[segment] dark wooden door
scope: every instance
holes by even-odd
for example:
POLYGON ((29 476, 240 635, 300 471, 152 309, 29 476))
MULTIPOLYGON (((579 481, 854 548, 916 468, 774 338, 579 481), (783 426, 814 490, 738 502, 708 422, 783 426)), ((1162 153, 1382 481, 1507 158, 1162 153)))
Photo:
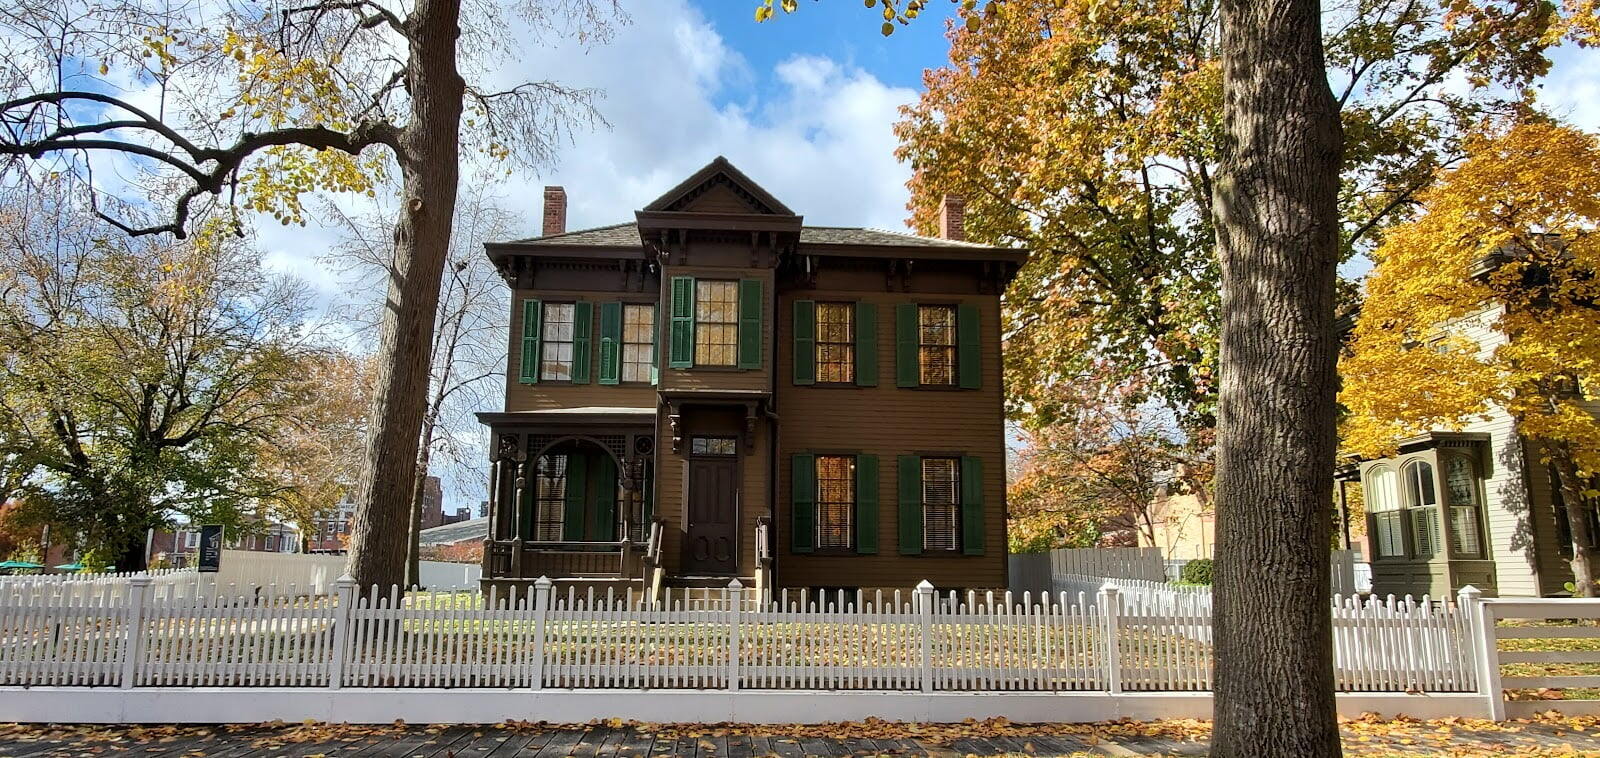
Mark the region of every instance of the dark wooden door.
POLYGON ((691 459, 689 466, 689 482, 688 503, 685 525, 686 535, 683 558, 683 572, 690 573, 735 574, 737 566, 736 557, 738 538, 737 515, 737 460, 733 458, 691 459))

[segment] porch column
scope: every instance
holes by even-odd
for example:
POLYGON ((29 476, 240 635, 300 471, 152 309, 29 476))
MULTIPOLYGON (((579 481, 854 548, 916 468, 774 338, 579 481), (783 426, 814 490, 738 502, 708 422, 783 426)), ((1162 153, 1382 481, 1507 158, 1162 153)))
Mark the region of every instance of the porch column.
POLYGON ((512 576, 523 577, 522 569, 524 547, 522 523, 525 517, 521 505, 528 482, 529 466, 525 456, 519 456, 523 459, 516 462, 517 475, 514 482, 511 506, 513 533, 513 541, 511 561, 512 576))

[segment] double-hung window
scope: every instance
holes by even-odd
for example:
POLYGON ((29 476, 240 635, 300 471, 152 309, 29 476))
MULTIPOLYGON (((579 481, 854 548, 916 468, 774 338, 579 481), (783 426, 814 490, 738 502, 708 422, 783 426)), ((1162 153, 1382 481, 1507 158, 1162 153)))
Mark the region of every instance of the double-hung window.
POLYGON ((574 327, 574 303, 545 303, 543 307, 541 340, 542 348, 540 367, 540 381, 566 381, 572 379, 575 334, 574 327))
POLYGON ((739 312, 738 294, 739 282, 730 280, 695 280, 694 366, 737 366, 738 352, 737 348, 739 312))
POLYGON ((651 304, 626 304, 623 309, 622 368, 621 381, 628 382, 649 383, 652 378, 654 355, 655 307, 651 304))
POLYGON ((1458 454, 1443 455, 1444 485, 1448 503, 1448 527, 1451 552, 1458 558, 1480 558, 1484 557, 1479 525, 1478 511, 1480 503, 1477 474, 1472 460, 1466 456, 1458 454))
POLYGON ((957 366, 957 308, 949 305, 920 305, 918 309, 918 336, 920 384, 927 386, 950 386, 956 384, 957 366))
POLYGON ((536 468, 534 522, 531 529, 524 532, 531 532, 532 539, 540 541, 559 541, 563 538, 564 510, 566 503, 566 475, 568 456, 563 454, 546 454, 539 457, 536 468))
POLYGON ((960 458, 923 458, 921 462, 922 475, 923 549, 928 552, 960 550, 961 523, 960 480, 960 458))
POLYGON ((1413 537, 1413 546, 1418 557, 1432 557, 1441 551, 1441 538, 1439 526, 1438 499, 1434 479, 1434 466, 1426 461, 1414 461, 1405 465, 1402 471, 1402 487, 1406 506, 1410 509, 1413 537))
POLYGON ((853 383, 855 379, 855 326, 854 321, 855 307, 854 303, 816 303, 816 321, 817 381, 823 383, 853 383))
POLYGON ((818 455, 816 459, 817 512, 816 517, 816 547, 821 550, 849 550, 854 548, 854 535, 853 516, 856 505, 856 456, 818 455))

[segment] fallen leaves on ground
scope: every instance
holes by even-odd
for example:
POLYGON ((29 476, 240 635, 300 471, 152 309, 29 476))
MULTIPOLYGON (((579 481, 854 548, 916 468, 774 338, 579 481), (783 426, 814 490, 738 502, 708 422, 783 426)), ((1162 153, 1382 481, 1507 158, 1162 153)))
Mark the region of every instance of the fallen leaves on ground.
MULTIPOLYGON (((1185 743, 1204 742, 1211 736, 1210 721, 1187 719, 1085 723, 1015 723, 1003 718, 971 719, 957 723, 924 724, 873 719, 816 724, 666 724, 607 719, 576 725, 515 720, 474 729, 471 736, 501 739, 510 734, 535 735, 561 731, 626 729, 661 739, 708 741, 729 737, 763 737, 781 740, 904 740, 932 747, 947 746, 958 740, 1025 739, 1037 737, 1072 737, 1090 746, 1108 743, 1137 746, 1143 739, 1185 743)), ((1600 717, 1565 716, 1553 711, 1531 718, 1500 722, 1463 718, 1428 720, 1368 716, 1340 721, 1347 754, 1367 756, 1445 755, 1449 756, 1516 755, 1520 758, 1563 758, 1571 756, 1600 756, 1600 717)), ((292 724, 280 722, 226 725, 34 725, 0 724, 0 743, 20 742, 55 744, 89 754, 190 741, 194 747, 172 755, 204 756, 209 745, 247 746, 259 750, 317 744, 326 746, 312 755, 333 754, 347 743, 371 744, 440 734, 451 727, 439 725, 408 725, 403 722, 375 726, 308 722, 292 724)))

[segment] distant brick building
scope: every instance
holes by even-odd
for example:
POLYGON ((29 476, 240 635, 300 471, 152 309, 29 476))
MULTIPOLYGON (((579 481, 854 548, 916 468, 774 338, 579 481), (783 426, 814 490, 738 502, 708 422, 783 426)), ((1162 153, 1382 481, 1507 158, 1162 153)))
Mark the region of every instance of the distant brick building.
POLYGON ((443 511, 443 495, 441 478, 435 476, 427 476, 424 481, 423 489, 421 526, 425 529, 435 527, 446 523, 443 511))
POLYGON ((307 536, 307 551, 314 553, 328 553, 341 554, 347 550, 347 541, 352 529, 355 506, 354 499, 348 496, 316 522, 314 533, 307 536))

